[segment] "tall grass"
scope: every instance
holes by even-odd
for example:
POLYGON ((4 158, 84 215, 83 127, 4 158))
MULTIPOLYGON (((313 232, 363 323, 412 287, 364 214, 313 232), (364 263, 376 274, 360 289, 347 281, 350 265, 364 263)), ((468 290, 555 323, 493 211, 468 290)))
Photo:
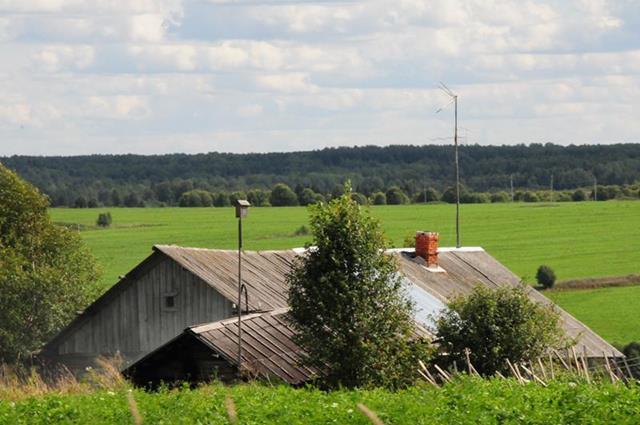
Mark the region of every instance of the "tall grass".
POLYGON ((44 372, 41 368, 15 365, 0 364, 0 400, 18 400, 30 397, 38 397, 50 394, 85 394, 105 390, 115 391, 130 388, 130 384, 126 381, 119 371, 121 359, 117 358, 97 358, 97 368, 89 369, 82 379, 78 379, 66 368, 60 367, 44 372))

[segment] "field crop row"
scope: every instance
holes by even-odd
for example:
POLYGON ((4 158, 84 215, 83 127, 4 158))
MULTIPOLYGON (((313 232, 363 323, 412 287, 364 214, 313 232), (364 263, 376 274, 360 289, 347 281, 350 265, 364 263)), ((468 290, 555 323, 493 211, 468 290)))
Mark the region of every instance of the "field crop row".
MULTIPOLYGON (((228 422, 224 401, 227 394, 233 398, 240 424, 369 424, 367 420, 356 407, 356 403, 363 403, 377 414, 385 424, 474 424, 478 423, 527 424, 570 423, 591 424, 614 423, 636 423, 640 413, 640 389, 637 385, 625 386, 621 384, 589 384, 582 382, 554 381, 546 388, 534 384, 520 385, 511 379, 507 380, 462 377, 441 388, 419 386, 393 393, 381 389, 368 391, 362 390, 350 391, 344 390, 327 393, 312 389, 295 389, 283 386, 245 385, 230 387, 211 385, 192 390, 186 388, 155 393, 134 390, 133 394, 145 424, 224 424, 228 422)), ((0 424, 99 424, 132 423, 126 397, 126 390, 72 395, 51 394, 14 401, 0 401, 0 424)))

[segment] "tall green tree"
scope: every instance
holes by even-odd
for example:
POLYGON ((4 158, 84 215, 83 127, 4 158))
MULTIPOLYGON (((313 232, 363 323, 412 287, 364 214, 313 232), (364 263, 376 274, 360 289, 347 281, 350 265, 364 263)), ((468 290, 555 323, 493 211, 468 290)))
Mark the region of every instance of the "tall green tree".
POLYGON ((25 357, 32 351, 40 347, 74 316, 76 311, 84 307, 92 297, 91 284, 97 280, 98 274, 95 260, 82 243, 79 236, 75 233, 52 223, 47 212, 48 200, 30 185, 0 163, 0 361, 13 362, 25 357))
POLYGON ((330 387, 342 386, 353 387, 381 385, 396 388, 413 382, 418 358, 425 358, 426 343, 420 339, 411 340, 413 332, 412 303, 403 291, 394 258, 384 253, 386 241, 379 223, 352 200, 348 189, 342 196, 333 199, 327 204, 318 204, 310 207, 310 220, 314 246, 295 262, 288 277, 291 314, 296 331, 296 342, 308 353, 302 361, 323 371, 322 383, 330 387))

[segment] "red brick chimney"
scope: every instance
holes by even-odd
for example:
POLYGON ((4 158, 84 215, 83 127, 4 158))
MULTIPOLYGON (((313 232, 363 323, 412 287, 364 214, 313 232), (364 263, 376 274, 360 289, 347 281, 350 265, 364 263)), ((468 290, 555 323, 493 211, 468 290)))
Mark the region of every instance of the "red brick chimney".
POLYGON ((415 255, 421 257, 427 262, 427 267, 438 267, 438 246, 439 234, 436 232, 431 232, 419 231, 416 233, 415 246, 415 255))

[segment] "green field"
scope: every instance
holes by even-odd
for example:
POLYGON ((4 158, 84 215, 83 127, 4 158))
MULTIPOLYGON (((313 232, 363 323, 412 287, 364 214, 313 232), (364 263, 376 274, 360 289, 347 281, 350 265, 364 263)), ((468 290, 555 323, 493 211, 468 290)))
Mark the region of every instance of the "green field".
MULTIPOLYGON (((640 272, 640 201, 609 201, 603 202, 536 204, 485 204, 463 205, 461 211, 462 245, 483 247, 518 275, 531 282, 539 265, 544 263, 553 267, 560 280, 573 278, 623 275, 640 272)), ((220 248, 233 248, 237 246, 237 225, 232 208, 146 208, 142 209, 108 208, 113 217, 112 229, 99 229, 94 227, 98 213, 108 209, 51 209, 54 222, 80 224, 82 236, 105 269, 101 285, 104 289, 116 282, 118 275, 124 274, 149 254, 153 244, 176 244, 186 246, 220 248)), ((632 326, 637 323, 635 312, 640 310, 640 286, 581 292, 550 293, 558 303, 611 341, 621 343, 640 338, 640 326, 632 326)), ((295 236, 296 229, 307 223, 307 209, 300 207, 285 208, 253 208, 244 223, 245 248, 249 250, 278 249, 303 246, 310 238, 306 236, 295 236)), ((381 220, 388 236, 396 246, 400 246, 406 235, 418 230, 433 230, 441 233, 441 246, 452 246, 455 239, 454 206, 443 204, 430 205, 382 206, 371 208, 372 213, 381 220)))
MULTIPOLYGON (((140 414, 145 424, 229 424, 225 407, 225 396, 230 395, 234 401, 239 424, 371 424, 358 409, 357 403, 363 403, 386 424, 562 424, 577 424, 636 423, 640 414, 640 388, 636 385, 626 386, 606 383, 590 384, 582 382, 552 381, 547 388, 534 384, 520 385, 514 380, 486 379, 462 377, 439 389, 424 385, 397 392, 390 392, 382 389, 326 392, 313 389, 295 389, 283 386, 241 385, 226 387, 219 385, 206 386, 193 390, 186 388, 172 391, 148 392, 133 390, 140 414)), ((11 401, 0 401, 0 424, 133 424, 125 396, 127 389, 79 394, 50 394, 11 401)))

